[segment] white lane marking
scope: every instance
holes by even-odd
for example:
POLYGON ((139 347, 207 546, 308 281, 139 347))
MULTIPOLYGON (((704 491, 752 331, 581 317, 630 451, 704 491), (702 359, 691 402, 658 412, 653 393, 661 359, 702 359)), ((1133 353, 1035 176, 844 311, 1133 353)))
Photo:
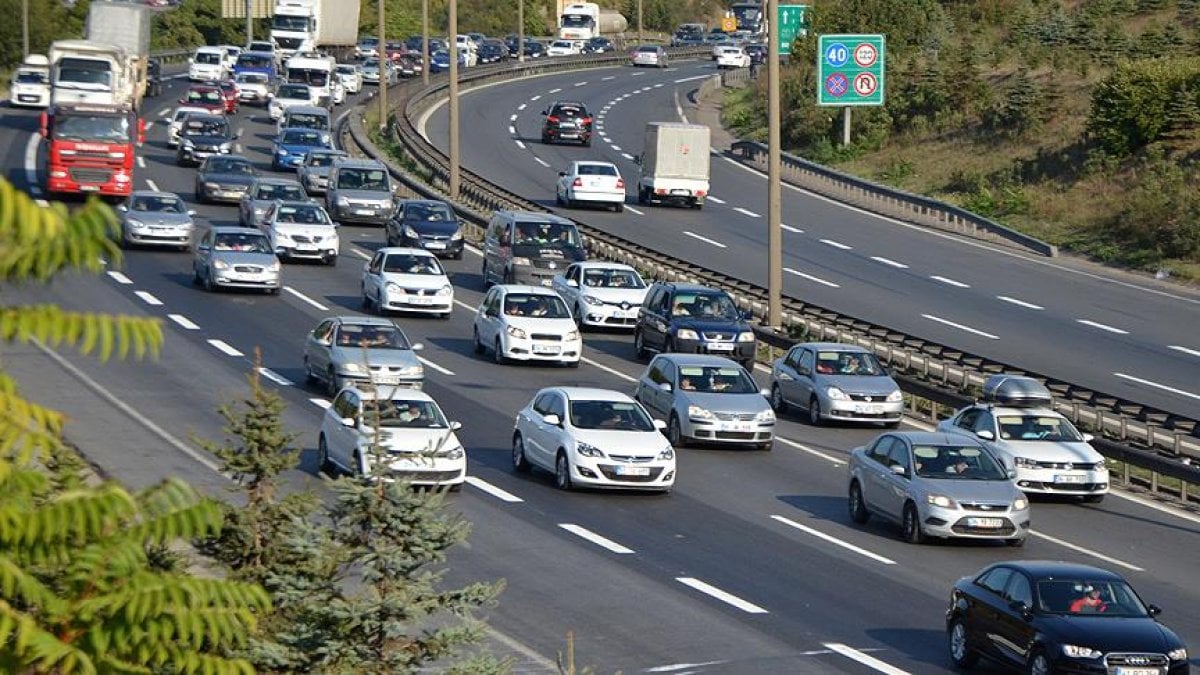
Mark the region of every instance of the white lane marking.
POLYGON ((610 143, 612 150, 617 152, 621 152, 623 149, 619 146, 610 143))
POLYGON ((615 76, 607 76, 601 78, 601 81, 609 81, 615 79, 615 76))
POLYGON ((454 299, 453 302, 455 305, 459 306, 472 313, 476 313, 477 308, 467 304, 457 299, 454 299))
POLYGON ((733 210, 749 217, 756 218, 761 217, 760 214, 754 212, 749 210, 742 207, 735 207, 733 210))
POLYGON ((789 267, 784 267, 783 270, 788 273, 832 288, 840 288, 839 284, 811 275, 789 267))
MULTIPOLYGON (((605 131, 600 130, 599 132, 598 130, 598 135, 605 139, 607 139, 608 135, 605 131)), ((597 126, 601 126, 603 125, 599 125, 597 126)))
POLYGON ((1172 393, 1200 400, 1200 395, 1137 377, 1118 372, 1112 374, 1119 378, 1138 383, 1172 393))
POLYGON ((780 223, 780 226, 782 229, 792 233, 803 234, 804 230, 786 224, 780 223))
POLYGON ((158 113, 158 117, 164 118, 170 115, 172 110, 168 107, 169 108, 165 108, 158 113))
POLYGON ((1107 555, 1101 553, 1031 529, 1030 535, 1059 545, 1085 555, 1099 559, 1109 563, 1117 565, 1133 571, 1143 572, 1146 569, 1107 555))
POLYGON ((622 153, 622 157, 626 159, 627 160, 631 161, 634 159, 633 155, 632 155, 628 153, 622 153))
POLYGON ((636 382, 638 379, 613 368, 586 357, 581 357, 580 361, 609 373, 627 381, 636 382))
POLYGON ((35 187, 40 190, 37 171, 37 162, 38 150, 41 139, 40 133, 31 133, 25 149, 24 162, 25 176, 27 185, 32 194, 35 187))
POLYGON ((676 577, 676 580, 683 584, 748 613, 757 614, 768 614, 765 609, 697 579, 689 577, 676 577))
MULTIPOLYGON (((517 108, 518 111, 522 111, 526 109, 527 105, 526 103, 521 103, 517 108)), ((514 118, 515 120, 515 115, 514 118)))
POLYGON ((886 663, 867 654, 843 644, 837 643, 823 643, 824 646, 839 654, 886 675, 909 675, 908 671, 903 670, 886 663))
POLYGON ((843 250, 849 250, 853 248, 853 247, 834 240, 826 239, 819 239, 820 242, 833 247, 843 250))
POLYGON ((772 519, 816 537, 830 543, 859 554, 886 565, 895 565, 895 561, 865 549, 843 541, 835 537, 780 515, 770 515, 772 519))
POLYGON ((676 83, 681 83, 703 79, 706 79, 712 77, 712 75, 698 75, 700 76, 695 76, 677 79, 672 82, 676 83))
POLYGON ((293 386, 293 383, 277 373, 265 367, 260 367, 256 370, 263 376, 281 386, 293 386))
POLYGON ((243 150, 241 144, 239 143, 235 143, 234 148, 235 153, 240 154, 241 154, 243 150))
POLYGON ((331 407, 332 402, 328 400, 320 398, 310 398, 309 401, 318 407, 323 409, 327 409, 331 407))
POLYGON ((650 86, 646 86, 641 88, 640 92, 645 92, 649 91, 654 87, 650 86))
POLYGON ((999 300, 1030 309, 1037 310, 1044 310, 1044 307, 1008 296, 996 296, 999 300))
POLYGON ((561 92, 563 88, 556 88, 548 91, 548 93, 552 94, 561 92))
POLYGON ((160 191, 158 185, 153 180, 148 178, 146 181, 148 187, 152 190, 157 192, 160 191))
POLYGON ((982 331, 932 315, 926 314, 920 315, 927 319, 974 334, 994 340, 999 340, 998 336, 982 331))
POLYGON ((244 354, 235 348, 220 339, 209 339, 207 341, 210 345, 229 356, 238 357, 244 356, 244 354))
POLYGON ((715 197, 710 194, 707 198, 707 200, 717 204, 725 204, 726 202, 725 200, 715 197))
POLYGON ((1177 345, 1169 345, 1168 347, 1173 350, 1179 351, 1190 355, 1200 357, 1200 350, 1197 350, 1177 345))
POLYGON ((677 671, 687 671, 687 673, 682 673, 679 675, 686 675, 691 672, 697 672, 693 669, 708 667, 707 666, 719 665, 729 662, 722 660, 696 663, 678 663, 646 668, 644 672, 655 673, 673 673, 677 671))
POLYGON ((454 372, 423 357, 418 357, 419 361, 426 366, 448 376, 455 376, 454 372))
POLYGON ((146 166, 144 157, 140 155, 136 156, 136 160, 138 167, 144 169, 146 166))
POLYGON ((168 318, 172 320, 181 327, 187 330, 199 330, 199 326, 183 315, 179 314, 168 314, 168 318))
POLYGON ((122 273, 118 271, 108 271, 107 274, 109 276, 120 284, 125 285, 129 285, 134 284, 132 280, 122 273))
POLYGON ((360 250, 356 248, 350 248, 349 251, 353 254, 365 260, 370 260, 373 256, 369 253, 365 251, 360 250))
POLYGON ((145 124, 146 131, 150 131, 153 127, 155 123, 153 122, 155 121, 150 121, 145 124))
POLYGON ((682 231, 685 235, 704 242, 723 249, 728 247, 721 243, 690 231, 682 231))
POLYGON ((518 119, 518 115, 517 114, 513 114, 511 115, 510 116, 510 121, 514 122, 518 119))
POLYGON ((530 98, 530 101, 536 101, 540 99, 541 97, 541 95, 535 95, 530 98))
POLYGON ((541 157, 534 156, 535 161, 543 166, 548 168, 550 165, 545 161, 540 158, 541 157))
POLYGON ((607 538, 593 532, 581 526, 570 523, 558 523, 559 527, 599 546, 617 554, 631 554, 635 551, 607 538))
POLYGON ((625 209, 634 213, 638 215, 644 215, 646 214, 642 211, 637 209, 631 206, 626 206, 625 209))
POLYGON ((147 291, 135 291, 134 295, 138 297, 146 303, 153 306, 160 306, 164 303, 151 293, 147 291))
POLYGON ((284 286, 284 290, 290 294, 322 311, 328 311, 329 308, 289 286, 284 286))
POLYGON ((969 288, 970 285, 959 281, 938 275, 931 275, 930 278, 937 281, 959 288, 969 288))
POLYGON ((655 88, 660 88, 664 86, 664 84, 662 83, 658 83, 652 86, 655 88))
POLYGON ((899 269, 907 269, 909 265, 902 263, 886 258, 879 256, 872 256, 871 260, 899 269))
POLYGON ((515 127, 511 125, 508 128, 508 132, 511 134, 515 135, 517 133, 515 127))
POLYGON ((521 141, 516 139, 515 143, 518 147, 522 149, 526 149, 526 145, 521 141))
POLYGON ((1166 514, 1194 523, 1200 524, 1200 517, 1184 511, 1177 507, 1160 504, 1148 499, 1143 498, 1137 495, 1119 490, 1110 490, 1109 495, 1115 497, 1123 499, 1160 512, 1166 514))
POLYGON ((465 480, 468 484, 505 502, 512 503, 520 503, 524 500, 509 492, 482 479, 472 476, 467 476, 465 480))
POLYGON ((585 81, 582 82, 578 82, 573 84, 574 87, 578 87, 585 86, 589 83, 585 81))
MULTIPOLYGON (((798 442, 789 439, 776 436, 775 440, 786 445, 796 448, 810 454, 826 460, 836 465, 846 465, 846 461, 823 452, 816 450, 798 442)), ((769 371, 768 367, 763 369, 769 371)), ((755 364, 757 366, 762 364, 755 364)))
POLYGON ((1085 319, 1077 319, 1078 323, 1111 333, 1124 335, 1129 333, 1128 331, 1118 328, 1097 322, 1085 319))

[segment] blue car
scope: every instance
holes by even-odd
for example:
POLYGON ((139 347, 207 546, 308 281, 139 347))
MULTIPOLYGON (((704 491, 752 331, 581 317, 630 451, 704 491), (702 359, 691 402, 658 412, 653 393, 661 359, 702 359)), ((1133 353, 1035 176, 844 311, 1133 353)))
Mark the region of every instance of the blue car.
POLYGON ((243 73, 257 73, 265 75, 273 83, 277 76, 276 65, 274 54, 266 52, 258 52, 248 51, 240 54, 233 68, 234 76, 243 73))
MULTIPOLYGON (((437 73, 449 71, 450 59, 449 52, 445 50, 439 50, 431 55, 431 59, 430 73, 437 73)), ((458 56, 458 67, 463 70, 467 67, 466 55, 464 51, 459 51, 458 56)))
POLYGON ((326 149, 332 148, 331 137, 327 132, 305 128, 288 127, 282 130, 274 141, 272 156, 272 169, 277 170, 294 170, 302 164, 306 155, 309 151, 317 148, 326 149))

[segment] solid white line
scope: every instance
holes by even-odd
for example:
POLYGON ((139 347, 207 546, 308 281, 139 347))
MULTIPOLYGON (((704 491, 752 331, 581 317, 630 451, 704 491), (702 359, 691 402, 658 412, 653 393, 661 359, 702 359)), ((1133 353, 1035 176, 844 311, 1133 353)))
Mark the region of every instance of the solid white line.
POLYGON ((154 191, 160 191, 158 185, 151 179, 146 179, 147 186, 154 191))
POLYGON ((526 103, 521 103, 517 108, 518 111, 522 111, 526 109, 527 105, 526 103))
POLYGON ((626 159, 627 160, 631 161, 634 159, 633 155, 632 155, 628 153, 622 153, 622 157, 626 159))
POLYGON ((209 339, 207 341, 210 345, 229 356, 238 357, 244 356, 243 353, 223 341, 219 339, 209 339))
POLYGON ((853 247, 833 240, 827 239, 819 239, 820 242, 836 248, 844 250, 849 250, 853 247))
POLYGON ((1177 507, 1163 505, 1141 497, 1135 494, 1126 492, 1122 490, 1110 490, 1109 496, 1120 498, 1160 512, 1166 514, 1194 523, 1200 524, 1200 517, 1184 511, 1177 507))
POLYGON ((454 299, 453 302, 456 306, 459 306, 473 314, 479 309, 457 299, 454 299))
POLYGON ((146 166, 144 157, 140 155, 136 156, 136 160, 138 167, 144 169, 146 166))
POLYGON ((526 145, 521 141, 516 139, 515 143, 518 147, 522 149, 526 149, 526 145))
POLYGON ((267 368, 263 367, 259 367, 258 372, 268 379, 282 386, 291 386, 294 384, 282 376, 267 368))
POLYGON ((607 372, 627 381, 633 382, 637 382, 637 378, 634 377, 586 357, 581 357, 580 361, 587 364, 607 372))
POLYGON ((1169 345, 1168 347, 1173 350, 1179 351, 1190 355, 1200 357, 1200 350, 1191 349, 1189 348, 1177 345, 1169 345))
POLYGON ((575 87, 587 86, 585 85, 589 84, 585 81, 581 82, 578 82, 573 84, 574 88, 575 87))
POLYGON ((516 130, 514 126, 510 125, 508 128, 508 132, 511 134, 517 134, 516 130))
POLYGON ((558 523, 559 527, 614 553, 621 554, 633 554, 634 550, 628 548, 578 525, 567 523, 558 523))
POLYGON ((1111 333, 1124 335, 1129 333, 1128 331, 1097 322, 1085 319, 1078 319, 1077 322, 1081 324, 1096 328, 1111 333))
POLYGON ((183 328, 187 330, 199 330, 199 326, 186 317, 180 314, 168 314, 168 318, 170 319, 183 328))
POLYGON ((750 217, 755 218, 761 217, 760 215, 754 212, 744 208, 740 207, 735 207, 733 210, 740 213, 750 217))
POLYGON ((840 288, 839 284, 829 281, 820 278, 794 269, 789 267, 784 267, 783 270, 788 273, 821 284, 834 288, 840 288))
POLYGON ((690 231, 682 231, 685 235, 723 249, 728 247, 721 243, 690 231))
POLYGON ((725 200, 715 197, 710 194, 707 198, 707 200, 717 204, 725 204, 726 202, 725 200))
POLYGON ((609 81, 615 79, 615 76, 607 76, 601 78, 601 81, 609 81))
POLYGON ((1037 310, 1044 310, 1044 307, 1031 303, 1007 296, 996 296, 999 300, 1030 309, 1037 310))
POLYGON ((320 398, 310 398, 309 401, 318 407, 323 409, 327 409, 331 407, 332 402, 328 400, 320 398))
POLYGON ((937 281, 960 288, 969 288, 971 285, 952 279, 937 275, 931 275, 930 278, 937 281))
MULTIPOLYGON (((777 436, 775 438, 776 441, 803 451, 826 460, 836 465, 846 465, 846 461, 836 457, 814 449, 795 441, 777 436)), ((764 367, 764 370, 770 370, 764 367)))
POLYGON ((804 230, 786 224, 780 223, 780 227, 784 230, 794 233, 803 234, 804 230))
POLYGON ((108 271, 107 274, 109 276, 120 284, 125 285, 129 285, 134 284, 132 280, 122 273, 118 271, 108 271))
POLYGON ((843 644, 837 643, 822 643, 829 649, 870 668, 887 675, 909 675, 908 671, 902 670, 864 653, 843 644))
POLYGON ((330 309, 322 304, 312 299, 300 292, 288 286, 284 286, 284 290, 301 300, 323 311, 327 311, 330 309))
POLYGON ((148 304, 154 306, 159 306, 163 305, 162 301, 149 292, 147 291, 135 291, 134 294, 148 304))
POLYGON ((455 376, 454 372, 423 357, 418 357, 418 360, 426 366, 448 376, 455 376))
POLYGON ((549 167, 550 165, 545 161, 540 158, 541 157, 534 156, 534 160, 545 167, 549 167))
POLYGON ((772 519, 833 544, 864 556, 886 565, 895 565, 895 561, 857 546, 850 544, 830 535, 802 524, 783 516, 777 515, 770 515, 772 519))
POLYGON ((642 211, 637 209, 631 206, 626 206, 625 209, 634 213, 638 215, 644 215, 646 214, 642 211))
POLYGON ((1030 535, 1043 539, 1075 551, 1134 571, 1142 572, 1146 569, 1100 553, 1034 530, 1030 530, 1030 535))
POLYGON ((1114 372, 1114 376, 1123 379, 1173 393, 1184 396, 1200 400, 1200 395, 1158 383, 1122 373, 1114 372))
POLYGON ((905 264, 882 257, 878 256, 874 256, 870 258, 877 262, 900 269, 907 269, 909 266, 905 264))
POLYGON ((677 79, 672 82, 676 83, 681 83, 703 79, 707 79, 713 76, 708 74, 683 78, 677 79))
POLYGON ((518 118, 518 115, 514 114, 510 115, 510 121, 511 121, 515 122, 518 118))
POLYGON ((549 93, 552 94, 561 92, 563 88, 554 88, 556 89, 549 90, 548 94, 549 93))
POLYGON ((476 488, 493 496, 505 502, 512 503, 522 503, 522 499, 497 486, 491 484, 479 478, 472 476, 467 476, 465 481, 476 488))
POLYGON ((41 136, 37 133, 31 133, 25 149, 24 164, 26 181, 32 193, 34 187, 40 187, 38 179, 37 166, 37 161, 39 145, 41 141, 41 136))
POLYGON ((759 614, 769 613, 765 609, 697 579, 689 577, 676 577, 676 580, 683 584, 748 613, 759 614))
POLYGON ((921 316, 927 319, 952 327, 971 333, 994 340, 999 340, 998 336, 988 333, 929 314, 922 314, 921 316))

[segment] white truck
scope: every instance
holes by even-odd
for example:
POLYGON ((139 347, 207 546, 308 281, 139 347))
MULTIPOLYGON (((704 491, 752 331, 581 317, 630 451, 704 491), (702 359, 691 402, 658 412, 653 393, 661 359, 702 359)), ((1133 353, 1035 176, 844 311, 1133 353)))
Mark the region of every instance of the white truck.
POLYGON ((598 37, 626 32, 629 23, 618 11, 602 9, 595 2, 581 2, 562 5, 558 13, 558 39, 581 42, 598 37))
POLYGON ((284 67, 284 81, 288 83, 308 85, 317 95, 319 106, 329 108, 344 99, 344 92, 339 77, 335 76, 336 64, 335 58, 312 53, 299 53, 287 60, 284 67))
POLYGON ((662 122, 651 122, 646 125, 643 152, 637 160, 641 170, 637 187, 639 204, 672 203, 701 208, 710 190, 710 129, 703 125, 662 122))
POLYGON ((16 106, 45 108, 49 106, 51 94, 49 61, 47 56, 38 54, 29 54, 12 76, 9 99, 11 105, 16 106))
POLYGON ((131 58, 125 49, 119 46, 84 40, 60 40, 51 44, 49 51, 51 86, 51 105, 66 103, 131 104, 134 99, 133 64, 131 58))
POLYGON ((322 50, 341 58, 348 58, 357 44, 360 0, 276 0, 271 23, 271 38, 278 47, 281 59, 285 60, 293 54, 322 50))
POLYGON ((127 70, 128 74, 127 83, 131 103, 135 110, 139 108, 147 89, 151 28, 154 12, 148 6, 129 3, 93 2, 90 6, 85 28, 85 36, 88 41, 118 46, 124 49, 128 59, 127 70))

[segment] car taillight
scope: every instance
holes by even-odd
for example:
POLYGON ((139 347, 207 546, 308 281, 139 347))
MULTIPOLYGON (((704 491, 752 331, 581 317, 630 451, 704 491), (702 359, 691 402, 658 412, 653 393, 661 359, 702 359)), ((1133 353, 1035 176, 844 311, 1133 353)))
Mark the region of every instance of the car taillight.
POLYGON ((581 178, 577 177, 578 178, 575 178, 572 184, 573 187, 582 187, 583 183, 581 178))
POLYGON ((551 115, 547 117, 547 121, 553 123, 557 123, 560 121, 559 120, 558 116, 552 115, 551 115))
POLYGON ((622 178, 618 178, 616 182, 616 184, 617 188, 624 189, 625 187, 625 182, 622 178))
POLYGON ((585 117, 580 120, 582 124, 588 125, 587 124, 592 124, 592 118, 588 117, 585 117))

